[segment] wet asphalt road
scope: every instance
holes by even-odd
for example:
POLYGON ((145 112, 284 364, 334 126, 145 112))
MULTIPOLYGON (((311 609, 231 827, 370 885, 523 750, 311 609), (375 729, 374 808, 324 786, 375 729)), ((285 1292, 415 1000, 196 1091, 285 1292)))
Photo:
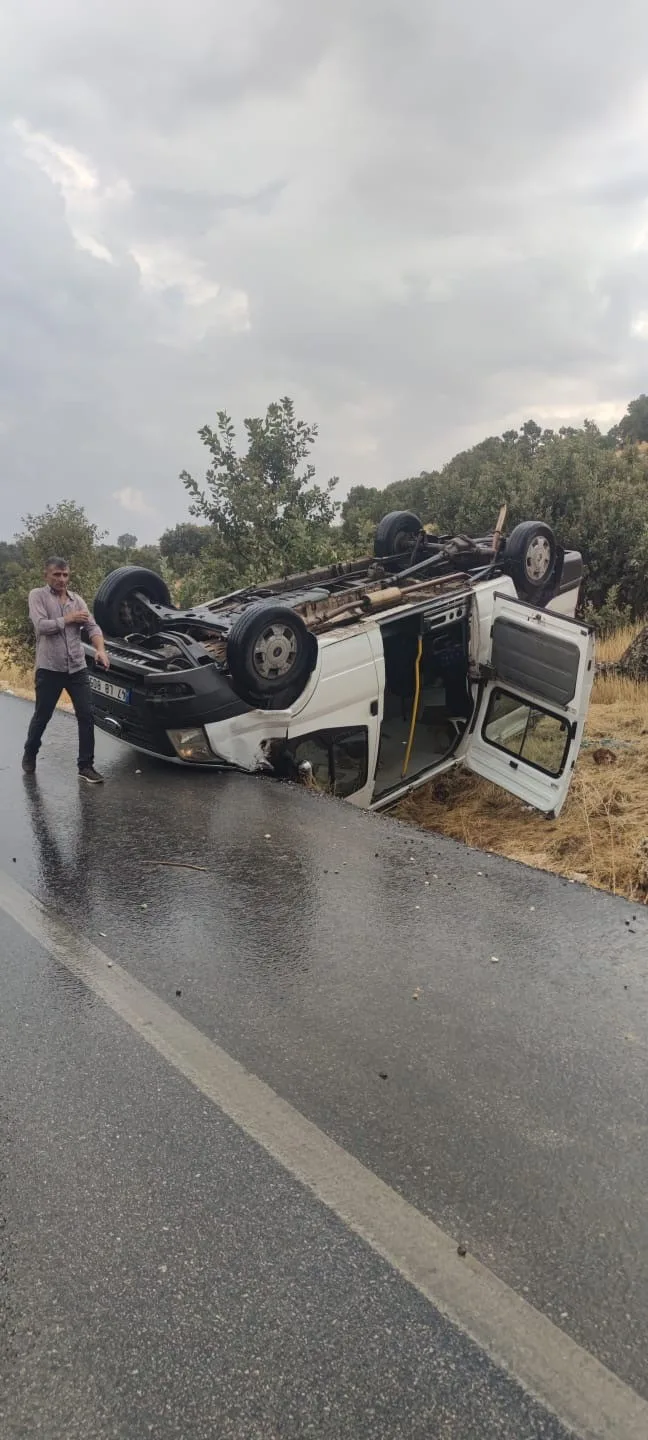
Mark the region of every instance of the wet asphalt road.
MULTIPOLYGON (((85 936, 451 1235, 513 1289, 643 1396, 648 1397, 648 1161, 646 1118, 648 1039, 648 912, 266 780, 183 772, 149 762, 99 736, 98 757, 109 782, 100 792, 77 787, 72 721, 58 714, 49 730, 36 782, 25 781, 16 764, 29 711, 20 701, 0 697, 0 870, 59 915, 71 934, 85 936)), ((0 910, 0 1433, 8 1440, 39 1434, 48 1440, 231 1437, 244 1440, 298 1437, 564 1437, 566 1431, 397 1273, 0 910)))

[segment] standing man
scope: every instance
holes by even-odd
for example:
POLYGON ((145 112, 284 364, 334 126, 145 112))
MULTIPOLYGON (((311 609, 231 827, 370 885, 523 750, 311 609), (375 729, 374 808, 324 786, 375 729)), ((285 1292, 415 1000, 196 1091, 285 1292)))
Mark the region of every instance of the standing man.
POLYGON ((96 653, 97 663, 105 669, 110 668, 102 633, 80 595, 68 589, 70 574, 69 563, 61 557, 51 557, 46 563, 45 586, 31 590, 29 597, 29 612, 36 634, 36 707, 28 732, 22 764, 24 773, 33 775, 43 733, 50 720, 62 691, 66 690, 72 702, 78 722, 79 740, 78 768, 80 777, 91 784, 101 784, 104 778, 94 769, 94 725, 85 656, 80 632, 85 626, 96 653))

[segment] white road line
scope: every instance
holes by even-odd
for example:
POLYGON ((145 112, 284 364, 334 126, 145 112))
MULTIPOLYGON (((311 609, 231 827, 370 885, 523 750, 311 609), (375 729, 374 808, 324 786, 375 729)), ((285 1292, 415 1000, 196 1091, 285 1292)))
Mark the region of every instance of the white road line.
POLYGON ((95 946, 72 933, 36 899, 0 871, 0 907, 47 952, 83 982, 152 1047, 427 1298, 434 1305, 583 1440, 645 1440, 648 1435, 648 1403, 473 1257, 459 1258, 455 1241, 278 1095, 95 946))

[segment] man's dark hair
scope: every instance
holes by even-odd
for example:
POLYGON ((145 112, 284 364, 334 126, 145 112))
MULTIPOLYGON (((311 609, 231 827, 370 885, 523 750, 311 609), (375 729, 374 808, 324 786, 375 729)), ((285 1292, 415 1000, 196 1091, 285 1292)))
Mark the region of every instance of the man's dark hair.
POLYGON ((45 568, 47 569, 55 567, 58 568, 64 568, 69 569, 69 561, 61 556, 49 556, 45 563, 45 568))

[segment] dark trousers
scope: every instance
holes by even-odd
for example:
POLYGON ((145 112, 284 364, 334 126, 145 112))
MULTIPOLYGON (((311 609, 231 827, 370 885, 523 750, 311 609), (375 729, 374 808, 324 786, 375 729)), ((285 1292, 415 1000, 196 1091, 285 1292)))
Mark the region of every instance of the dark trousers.
POLYGON ((36 707, 28 732, 24 754, 34 760, 40 748, 42 736, 51 718, 62 692, 66 690, 72 702, 78 723, 79 741, 78 768, 94 765, 94 724, 91 703, 91 694, 87 670, 84 668, 71 673, 40 669, 36 670, 36 707))

